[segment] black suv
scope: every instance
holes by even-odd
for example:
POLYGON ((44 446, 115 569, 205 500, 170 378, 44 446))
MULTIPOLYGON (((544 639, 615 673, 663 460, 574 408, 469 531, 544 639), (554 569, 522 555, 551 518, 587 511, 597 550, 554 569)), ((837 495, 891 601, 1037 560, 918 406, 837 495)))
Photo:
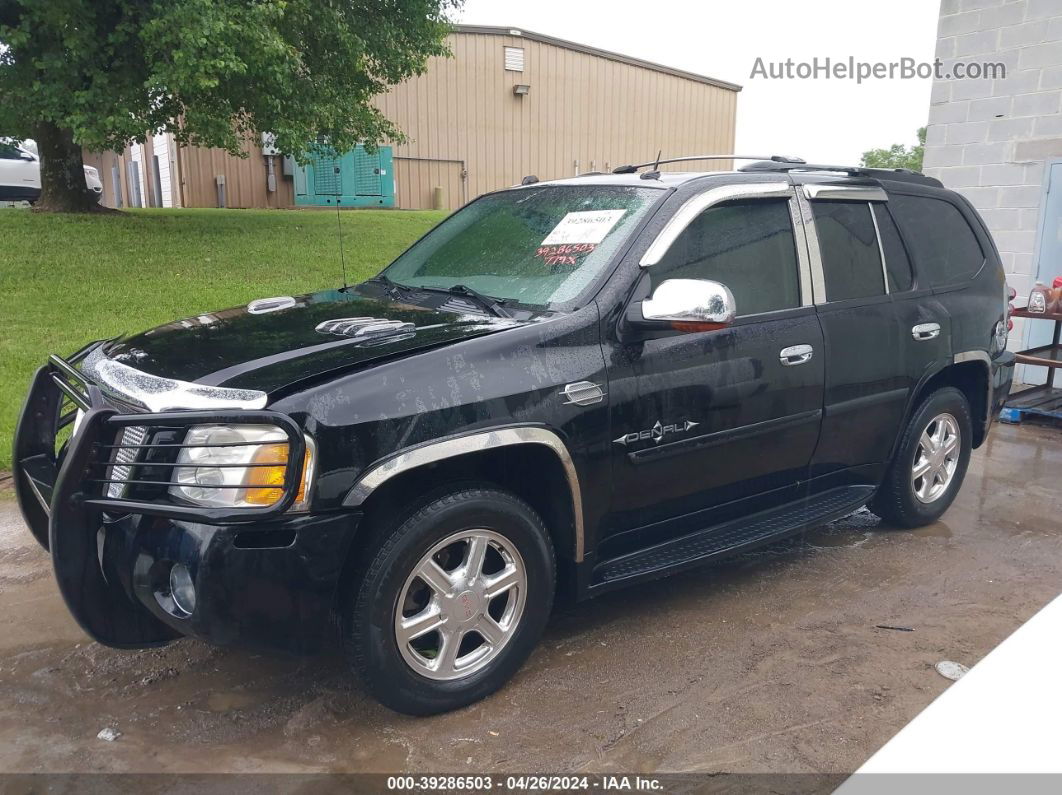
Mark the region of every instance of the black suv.
POLYGON ((135 336, 92 343, 66 360, 54 355, 36 374, 15 436, 16 489, 27 524, 51 554, 60 591, 83 629, 101 643, 119 648, 147 647, 191 635, 217 644, 250 643, 308 652, 339 631, 353 666, 377 698, 402 713, 428 714, 468 704, 494 691, 515 672, 539 640, 557 593, 580 599, 709 561, 840 517, 866 504, 889 524, 912 528, 938 519, 959 490, 972 449, 981 445, 1010 387, 1014 356, 1005 350, 1009 319, 1001 259, 983 222, 964 198, 913 172, 821 166, 775 157, 727 173, 661 173, 651 164, 552 182, 535 181, 483 196, 440 223, 377 276, 356 286, 270 300, 178 321, 135 336))

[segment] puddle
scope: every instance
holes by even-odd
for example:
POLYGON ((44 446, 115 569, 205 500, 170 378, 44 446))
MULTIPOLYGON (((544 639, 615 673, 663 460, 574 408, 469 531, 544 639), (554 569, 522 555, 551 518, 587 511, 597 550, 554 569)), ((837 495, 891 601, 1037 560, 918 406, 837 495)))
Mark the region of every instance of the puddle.
POLYGON ((807 531, 803 537, 805 543, 815 548, 852 547, 860 546, 869 540, 869 536, 864 533, 855 531, 849 527, 839 527, 827 526, 807 531))
POLYGON ((930 525, 907 531, 909 535, 921 538, 951 538, 953 534, 949 527, 945 524, 941 522, 937 522, 930 525))
POLYGON ((251 694, 243 692, 228 691, 226 692, 214 692, 208 697, 207 706, 212 712, 225 712, 249 708, 254 706, 260 701, 251 694))

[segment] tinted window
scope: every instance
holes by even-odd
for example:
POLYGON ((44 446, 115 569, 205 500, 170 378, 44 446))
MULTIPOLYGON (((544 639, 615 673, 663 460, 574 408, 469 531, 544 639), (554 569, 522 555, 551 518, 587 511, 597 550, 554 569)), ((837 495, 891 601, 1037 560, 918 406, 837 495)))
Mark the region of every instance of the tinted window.
POLYGON ((13 160, 19 160, 21 157, 21 151, 13 144, 8 142, 0 141, 0 159, 13 160))
POLYGON ((932 198, 891 193, 889 203, 892 212, 904 235, 919 275, 919 281, 922 286, 937 286, 959 282, 972 277, 984 263, 984 254, 970 226, 957 208, 949 202, 932 198))
POLYGON ((873 203, 873 207, 884 252, 890 292, 902 292, 910 289, 912 285, 912 272, 910 262, 896 226, 885 204, 881 203, 873 203))
POLYGON ((715 280, 726 285, 734 295, 738 315, 748 315, 800 306, 799 275, 793 231, 787 199, 732 202, 712 207, 696 218, 674 242, 660 262, 648 269, 653 289, 665 280, 674 278, 715 280))
POLYGON ((884 283, 879 251, 869 204, 865 203, 823 201, 812 203, 825 280, 827 301, 836 301, 874 296, 884 294, 884 283))

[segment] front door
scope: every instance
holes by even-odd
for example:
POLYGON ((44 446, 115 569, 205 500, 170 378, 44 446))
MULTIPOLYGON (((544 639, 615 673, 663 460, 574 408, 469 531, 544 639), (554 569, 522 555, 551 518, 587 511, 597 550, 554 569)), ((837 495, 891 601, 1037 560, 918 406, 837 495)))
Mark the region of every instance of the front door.
POLYGON ((613 509, 605 552, 643 545, 683 532, 702 529, 751 510, 746 498, 756 496, 755 511, 793 498, 804 475, 819 433, 823 386, 822 335, 805 279, 806 255, 791 195, 725 201, 708 207, 690 222, 658 261, 644 269, 635 297, 645 297, 667 279, 710 279, 725 284, 734 294, 738 318, 726 328, 611 345, 609 380, 614 485, 613 509))

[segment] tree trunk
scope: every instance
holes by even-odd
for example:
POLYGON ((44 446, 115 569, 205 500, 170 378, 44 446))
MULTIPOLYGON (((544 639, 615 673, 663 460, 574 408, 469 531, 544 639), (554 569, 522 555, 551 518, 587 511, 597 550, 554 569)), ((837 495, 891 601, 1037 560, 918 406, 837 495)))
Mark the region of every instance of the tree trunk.
POLYGON ((41 122, 36 129, 36 138, 40 160, 41 196, 36 206, 38 210, 49 212, 89 212, 95 209, 96 202, 87 189, 83 165, 82 148, 74 142, 72 130, 60 128, 49 122, 41 122))

